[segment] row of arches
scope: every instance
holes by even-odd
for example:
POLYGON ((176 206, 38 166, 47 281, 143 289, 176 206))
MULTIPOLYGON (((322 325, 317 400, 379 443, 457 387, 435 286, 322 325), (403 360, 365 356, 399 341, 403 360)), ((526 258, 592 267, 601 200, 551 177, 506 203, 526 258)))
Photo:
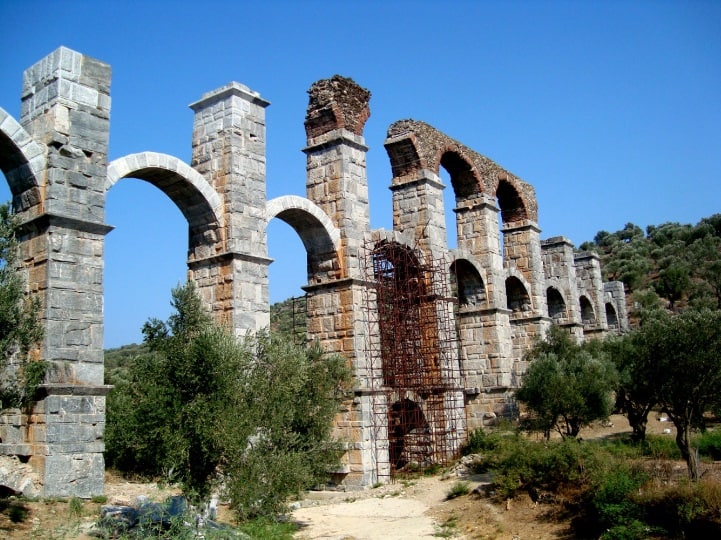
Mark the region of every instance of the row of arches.
MULTIPOLYGON (((483 278, 472 263, 464 259, 457 259, 451 266, 451 275, 460 308, 491 308, 483 278)), ((522 317, 533 313, 534 307, 528 291, 528 286, 521 277, 511 275, 506 278, 505 285, 506 308, 510 311, 512 317, 522 317)), ((553 286, 548 286, 546 290, 547 315, 555 324, 573 323, 573 314, 570 309, 567 301, 561 291, 553 286)), ((587 328, 593 328, 601 323, 592 302, 586 294, 580 294, 578 298, 578 311, 580 315, 580 322, 587 328)), ((605 302, 605 316, 609 328, 617 328, 619 323, 616 309, 612 302, 605 302)))

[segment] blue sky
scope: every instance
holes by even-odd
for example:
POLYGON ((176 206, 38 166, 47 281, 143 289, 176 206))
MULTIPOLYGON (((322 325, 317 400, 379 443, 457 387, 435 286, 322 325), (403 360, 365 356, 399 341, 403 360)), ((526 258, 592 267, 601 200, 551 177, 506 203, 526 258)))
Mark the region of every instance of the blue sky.
MULTIPOLYGON (((372 91, 370 119, 366 125, 372 227, 391 228, 390 168, 383 144, 389 124, 405 117, 426 121, 535 186, 542 237, 565 235, 578 245, 600 230, 616 231, 630 221, 642 226, 672 221, 691 223, 721 210, 721 1, 488 1, 296 1, 237 2, 0 0, 0 106, 19 119, 22 71, 61 45, 112 64, 110 160, 143 150, 169 153, 189 162, 193 114, 187 106, 203 94, 234 80, 247 85, 272 103, 267 110, 267 197, 305 193, 304 121, 308 88, 316 80, 340 73, 372 91)), ((150 316, 168 317, 170 289, 185 278, 187 228, 179 211, 160 191, 138 180, 126 179, 117 184, 108 195, 107 222, 117 228, 107 236, 105 280, 106 348, 141 341, 140 326, 150 316)), ((294 231, 279 221, 269 227, 271 301, 299 294, 306 279, 303 248, 294 231)), ((0 180, 0 200, 10 199, 7 183, 0 180)))

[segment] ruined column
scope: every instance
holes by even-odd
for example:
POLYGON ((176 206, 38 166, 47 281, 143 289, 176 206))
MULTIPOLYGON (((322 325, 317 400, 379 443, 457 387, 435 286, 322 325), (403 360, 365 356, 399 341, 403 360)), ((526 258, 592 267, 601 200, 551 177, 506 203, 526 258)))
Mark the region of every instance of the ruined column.
POLYGON ((363 135, 364 126, 370 114, 369 106, 370 92, 348 79, 337 75, 313 84, 309 90, 309 102, 305 123, 307 146, 303 150, 307 157, 306 196, 324 211, 339 230, 341 237, 338 251, 339 271, 336 279, 327 279, 320 275, 309 275, 309 284, 303 289, 307 292, 308 339, 318 339, 327 350, 339 353, 349 360, 356 376, 356 396, 336 419, 336 434, 351 442, 340 475, 345 475, 345 484, 351 486, 368 486, 378 481, 379 471, 376 465, 375 433, 373 427, 373 395, 368 383, 367 335, 369 322, 366 317, 369 299, 365 289, 365 243, 370 233, 370 224, 366 162, 367 147, 363 135))
POLYGON ((574 262, 576 267, 577 287, 579 294, 579 310, 583 327, 583 335, 586 340, 605 332, 607 329, 602 278, 600 266, 600 258, 593 252, 584 252, 575 255, 574 262))
POLYGON ((513 383, 512 378, 510 311, 506 306, 505 276, 498 223, 499 209, 494 200, 485 194, 459 202, 455 209, 458 232, 458 251, 469 255, 485 272, 486 301, 476 306, 461 306, 458 313, 459 331, 462 353, 462 364, 466 381, 466 394, 469 423, 468 429, 482 427, 484 416, 505 415, 511 413, 507 409, 507 394, 513 383))
POLYGON ((27 417, 19 416, 10 422, 3 422, 2 453, 30 456, 29 461, 42 478, 44 496, 89 496, 102 494, 104 481, 103 438, 106 387, 103 383, 103 257, 104 236, 111 229, 104 224, 105 187, 108 147, 110 101, 110 67, 104 63, 66 48, 61 47, 24 72, 21 119, 24 129, 47 151, 41 212, 19 212, 23 221, 20 235, 22 264, 27 269, 29 291, 41 298, 44 335, 39 355, 49 363, 45 383, 40 388, 40 399, 27 417))
POLYGON ((219 237, 209 239, 216 247, 216 253, 208 256, 190 245, 189 275, 194 280, 216 319, 228 325, 239 335, 269 326, 268 257, 265 226, 266 182, 265 142, 266 138, 265 109, 270 103, 249 88, 235 81, 225 86, 205 94, 190 106, 194 113, 192 167, 203 175, 223 199, 225 223, 219 237))
POLYGON ((548 313, 552 323, 564 327, 578 340, 582 339, 583 329, 579 309, 576 267, 574 261, 574 251, 573 244, 565 237, 560 236, 541 241, 541 247, 547 288, 546 292, 548 313))

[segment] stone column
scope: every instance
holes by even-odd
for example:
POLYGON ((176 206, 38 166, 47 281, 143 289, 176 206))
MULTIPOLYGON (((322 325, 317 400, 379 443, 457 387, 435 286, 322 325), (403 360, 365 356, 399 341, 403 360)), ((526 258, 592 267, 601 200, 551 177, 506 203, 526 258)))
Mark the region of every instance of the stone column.
MULTIPOLYGON (((588 252, 584 252, 575 255, 574 261, 576 266, 577 284, 579 295, 583 295, 589 300, 594 312, 595 317, 595 321, 591 322, 583 320, 583 332, 585 338, 590 338, 599 334, 603 334, 607 329, 605 310, 603 285, 600 264, 600 258, 594 253, 588 252)), ((580 316, 584 317, 582 311, 580 316)))
POLYGON ((212 239, 216 247, 214 254, 207 256, 194 246, 190 245, 189 275, 195 281, 217 320, 227 324, 238 335, 269 326, 268 258, 265 226, 266 182, 265 142, 266 138, 265 109, 270 103, 244 85, 234 82, 206 94, 198 101, 189 105, 195 114, 194 119, 192 158, 191 166, 200 172, 223 198, 225 223, 219 237, 212 239))
MULTIPOLYGON (((4 452, 30 455, 30 462, 42 478, 44 496, 89 496, 102 494, 104 481, 103 438, 106 387, 103 383, 103 259, 104 236, 111 229, 104 224, 105 182, 107 163, 110 105, 110 68, 107 64, 61 47, 24 72, 21 115, 21 123, 34 140, 46 148, 47 156, 41 213, 20 214, 23 221, 20 237, 23 267, 27 268, 29 291, 42 299, 45 332, 40 354, 49 364, 45 385, 41 386, 42 397, 27 420, 27 427, 17 426, 14 448, 3 448, 4 452)), ((14 438, 4 436, 3 443, 14 438)))
MULTIPOLYGON (((605 295, 605 301, 613 306, 616 314, 616 321, 617 325, 614 331, 618 333, 623 333, 629 330, 628 314, 627 309, 624 283, 620 281, 603 282, 603 288, 605 295)), ((607 320, 610 331, 611 322, 607 320)))
POLYGON ((393 229, 414 239, 417 243, 417 247, 428 256, 435 259, 447 253, 447 234, 445 220, 445 212, 443 202, 443 191, 445 187, 438 175, 428 169, 420 169, 413 175, 394 178, 390 187, 393 197, 393 229))
POLYGON ((344 459, 343 481, 350 487, 372 485, 385 473, 377 467, 377 433, 374 423, 374 404, 379 399, 370 388, 369 372, 368 311, 371 300, 365 288, 365 243, 370 235, 370 221, 366 164, 367 147, 363 135, 364 125, 370 114, 368 104, 371 94, 349 78, 335 77, 315 82, 309 90, 309 102, 305 123, 307 146, 303 150, 307 157, 306 193, 308 198, 322 209, 340 231, 340 246, 337 253, 339 268, 336 279, 311 272, 308 286, 304 287, 308 297, 308 338, 319 340, 326 350, 339 353, 348 359, 356 377, 355 397, 336 419, 335 433, 351 441, 344 459))
POLYGON ((483 195, 460 202, 455 210, 458 232, 458 252, 467 253, 485 272, 486 304, 470 308, 461 308, 458 315, 459 337, 461 341, 462 365, 466 382, 467 406, 470 429, 481 426, 484 416, 506 414, 507 395, 512 383, 512 377, 510 312, 506 307, 505 274, 503 267, 498 220, 499 209, 493 199, 483 195))
POLYGON ((550 314, 551 306, 547 304, 549 315, 554 323, 564 327, 578 340, 582 338, 583 331, 579 308, 576 268, 574 262, 574 252, 573 245, 567 238, 560 236, 541 241, 541 246, 547 287, 553 287, 561 294, 565 304, 565 314, 550 314))

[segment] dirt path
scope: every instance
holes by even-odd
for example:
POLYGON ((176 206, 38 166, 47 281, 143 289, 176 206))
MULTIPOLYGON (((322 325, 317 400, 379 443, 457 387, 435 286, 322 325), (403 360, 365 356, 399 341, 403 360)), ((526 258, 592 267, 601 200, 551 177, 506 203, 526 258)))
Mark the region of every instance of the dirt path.
MULTIPOLYGON (((480 539, 513 540, 518 538, 529 539, 556 539, 573 538, 567 522, 554 516, 551 506, 534 504, 527 495, 520 494, 512 501, 498 503, 476 497, 466 496, 446 501, 446 494, 458 478, 443 480, 438 476, 401 482, 359 492, 310 492, 291 516, 302 528, 296 535, 297 540, 389 540, 422 539, 444 537, 460 540, 480 539)), ((627 421, 623 416, 613 415, 608 423, 601 423, 583 430, 582 435, 589 439, 630 431, 627 421)), ((665 434, 671 437, 672 425, 652 417, 649 421, 648 433, 665 434)), ((465 478, 472 490, 479 483, 473 478, 465 478)))
POLYGON ((302 527, 296 537, 300 539, 349 540, 397 540, 435 538, 441 527, 428 511, 444 504, 445 494, 450 484, 437 478, 422 478, 415 480, 396 483, 365 491, 340 493, 326 492, 309 494, 301 503, 302 507, 294 511, 292 517, 302 527))

